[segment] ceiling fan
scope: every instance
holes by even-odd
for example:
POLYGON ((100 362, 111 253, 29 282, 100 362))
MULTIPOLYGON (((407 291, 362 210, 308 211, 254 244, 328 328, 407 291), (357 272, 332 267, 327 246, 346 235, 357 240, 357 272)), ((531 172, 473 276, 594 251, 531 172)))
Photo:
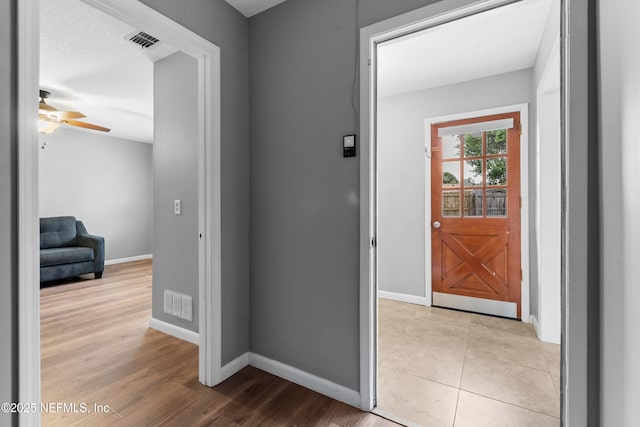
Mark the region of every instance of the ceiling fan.
POLYGON ((50 133, 54 131, 62 124, 84 128, 104 132, 110 132, 111 129, 89 123, 76 120, 87 117, 83 114, 75 111, 59 111, 54 107, 49 105, 44 101, 52 94, 45 90, 40 90, 39 93, 40 98, 39 105, 39 133, 50 133))

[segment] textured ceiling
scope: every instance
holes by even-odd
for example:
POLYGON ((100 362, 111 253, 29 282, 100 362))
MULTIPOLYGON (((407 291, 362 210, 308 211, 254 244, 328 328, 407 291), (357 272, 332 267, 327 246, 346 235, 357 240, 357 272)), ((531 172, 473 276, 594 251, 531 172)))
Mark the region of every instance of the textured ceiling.
MULTIPOLYGON (((83 121, 111 128, 110 136, 151 143, 153 139, 153 61, 177 51, 163 42, 145 51, 124 38, 128 35, 145 29, 135 29, 77 0, 41 1, 40 80, 40 87, 52 93, 47 103, 61 110, 79 111, 87 116, 83 121)), ((96 132, 72 127, 78 131, 96 132)))
POLYGON ((551 0, 525 0, 435 27, 401 38, 381 44, 378 49, 379 96, 383 97, 448 85, 533 67, 544 30, 549 15, 551 0))
POLYGON ((260 13, 285 1, 286 0, 224 0, 228 3, 235 8, 240 12, 246 17, 250 17, 260 13))

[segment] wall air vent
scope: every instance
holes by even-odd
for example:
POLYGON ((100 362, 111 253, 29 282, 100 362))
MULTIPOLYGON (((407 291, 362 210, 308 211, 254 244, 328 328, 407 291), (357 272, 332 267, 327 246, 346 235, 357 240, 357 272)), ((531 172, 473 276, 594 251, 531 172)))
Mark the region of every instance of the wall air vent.
POLYGON ((140 46, 144 49, 148 48, 159 42, 160 40, 144 32, 135 32, 125 37, 126 39, 140 46))

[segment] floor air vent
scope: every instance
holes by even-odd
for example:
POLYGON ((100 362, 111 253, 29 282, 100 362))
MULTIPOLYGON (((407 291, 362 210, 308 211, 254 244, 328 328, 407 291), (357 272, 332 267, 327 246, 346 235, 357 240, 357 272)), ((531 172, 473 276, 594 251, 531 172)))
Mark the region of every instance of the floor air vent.
POLYGON ((144 32, 135 32, 125 37, 130 41, 140 46, 144 49, 148 48, 159 42, 160 40, 144 32))

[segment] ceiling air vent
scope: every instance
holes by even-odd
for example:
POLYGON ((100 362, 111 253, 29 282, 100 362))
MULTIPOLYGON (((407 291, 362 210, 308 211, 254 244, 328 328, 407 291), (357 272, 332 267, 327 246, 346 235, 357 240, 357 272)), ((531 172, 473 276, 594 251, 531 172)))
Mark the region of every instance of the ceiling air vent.
POLYGON ((127 35, 126 39, 140 46, 144 49, 148 48, 159 42, 160 40, 144 32, 137 32, 127 35))

